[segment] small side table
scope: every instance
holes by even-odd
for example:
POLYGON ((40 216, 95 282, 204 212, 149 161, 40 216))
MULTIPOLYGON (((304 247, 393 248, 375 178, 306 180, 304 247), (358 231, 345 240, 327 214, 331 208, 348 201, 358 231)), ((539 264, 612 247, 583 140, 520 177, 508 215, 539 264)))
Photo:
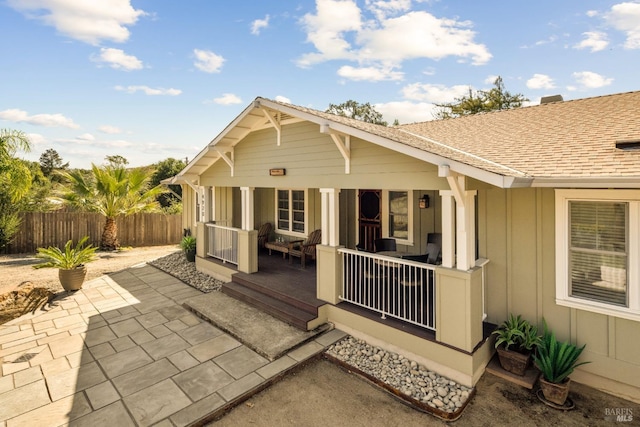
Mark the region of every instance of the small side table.
POLYGON ((286 255, 287 255, 289 251, 289 247, 288 242, 282 242, 275 241, 271 242, 267 242, 266 241, 265 246, 269 251, 269 255, 271 255, 273 250, 277 251, 282 253, 283 259, 286 259, 286 255))

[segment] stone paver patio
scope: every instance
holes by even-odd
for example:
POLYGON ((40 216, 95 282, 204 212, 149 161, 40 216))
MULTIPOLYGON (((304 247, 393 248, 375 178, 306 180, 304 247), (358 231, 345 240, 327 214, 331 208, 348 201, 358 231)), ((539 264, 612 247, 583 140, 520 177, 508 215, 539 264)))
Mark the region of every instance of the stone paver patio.
POLYGON ((87 282, 81 291, 58 298, 50 307, 26 315, 0 326, 0 359, 2 363, 0 382, 0 427, 77 425, 82 426, 145 426, 149 425, 178 426, 188 425, 215 411, 232 405, 271 383, 274 378, 317 354, 345 335, 341 331, 333 330, 291 351, 271 362, 237 340, 182 307, 184 301, 202 293, 152 266, 141 265, 87 282))

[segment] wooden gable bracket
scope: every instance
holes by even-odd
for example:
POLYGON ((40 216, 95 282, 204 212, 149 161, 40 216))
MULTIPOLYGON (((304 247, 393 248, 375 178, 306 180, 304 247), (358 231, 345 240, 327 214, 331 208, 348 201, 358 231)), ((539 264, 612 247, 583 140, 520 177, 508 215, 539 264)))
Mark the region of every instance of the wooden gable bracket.
POLYGON ((262 109, 263 112, 265 116, 271 123, 274 127, 276 131, 277 135, 277 146, 281 146, 281 132, 280 113, 277 113, 277 118, 272 116, 266 109, 262 109))
POLYGON ((231 177, 235 176, 234 175, 234 162, 233 158, 234 154, 233 151, 233 147, 230 152, 231 156, 231 157, 227 156, 225 152, 221 149, 216 149, 217 152, 221 157, 229 166, 231 170, 231 177))
POLYGON ((448 182, 456 202, 460 207, 464 207, 465 203, 465 189, 466 191, 465 177, 455 172, 451 172, 448 165, 439 165, 438 170, 438 176, 446 178, 448 182))
POLYGON ((350 174, 350 135, 341 134, 331 129, 328 124, 320 125, 320 132, 324 134, 329 134, 343 157, 345 161, 345 174, 350 174))

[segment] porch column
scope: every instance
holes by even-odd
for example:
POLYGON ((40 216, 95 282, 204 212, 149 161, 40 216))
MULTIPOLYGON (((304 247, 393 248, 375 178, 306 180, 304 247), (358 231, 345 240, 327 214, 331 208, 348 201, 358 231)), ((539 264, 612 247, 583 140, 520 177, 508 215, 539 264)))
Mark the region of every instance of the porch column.
POLYGON ((339 242, 339 197, 340 189, 332 188, 320 188, 321 198, 321 220, 322 235, 321 245, 337 246, 339 242))
POLYGON ((452 193, 449 191, 440 191, 442 202, 442 266, 448 268, 453 268, 455 261, 455 231, 454 227, 455 223, 454 214, 454 199, 452 193))
POLYGON ((257 236, 258 232, 254 228, 254 192, 255 188, 251 187, 241 187, 241 211, 242 218, 241 225, 241 229, 238 233, 238 270, 245 273, 253 273, 258 271, 258 247, 257 236))
POLYGON ((254 230, 254 192, 255 188, 251 187, 241 187, 242 214, 242 230, 254 230))
POLYGON ((203 208, 204 214, 203 222, 213 221, 213 214, 212 205, 213 207, 212 198, 212 191, 213 187, 207 185, 204 189, 204 204, 203 208))
POLYGON ((340 254, 338 253, 339 245, 339 197, 340 189, 332 188, 321 188, 321 223, 322 235, 321 245, 316 246, 317 270, 317 298, 335 304, 340 302, 339 296, 341 292, 342 263, 340 254))
POLYGON ((442 219, 443 241, 443 267, 453 268, 453 254, 457 255, 455 265, 458 270, 466 271, 474 267, 476 258, 475 247, 475 191, 466 191, 466 185, 465 176, 450 171, 448 165, 439 166, 439 177, 446 177, 451 189, 450 191, 440 191, 443 200, 442 219), (455 251, 453 247, 454 231, 453 201, 455 201, 455 251))

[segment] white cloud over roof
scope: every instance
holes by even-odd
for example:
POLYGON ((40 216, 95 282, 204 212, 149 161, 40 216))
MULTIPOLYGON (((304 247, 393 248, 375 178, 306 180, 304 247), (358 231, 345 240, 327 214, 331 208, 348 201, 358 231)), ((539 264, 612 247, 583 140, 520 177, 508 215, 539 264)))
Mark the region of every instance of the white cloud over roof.
POLYGON ((131 85, 126 87, 122 86, 115 86, 116 91, 121 91, 132 94, 137 92, 141 92, 147 95, 153 96, 160 95, 178 96, 183 92, 181 90, 172 88, 152 88, 148 86, 144 85, 131 85))
MULTIPOLYGON (((486 64, 492 56, 485 44, 475 42, 476 33, 472 30, 473 22, 437 17, 425 11, 409 11, 412 3, 407 0, 381 1, 366 1, 367 10, 360 9, 354 0, 316 0, 316 12, 307 14, 301 20, 302 26, 307 35, 307 41, 314 45, 315 51, 307 53, 298 58, 297 65, 301 67, 310 67, 317 63, 334 60, 344 60, 357 62, 359 66, 348 68, 342 67, 342 76, 360 80, 368 71, 372 80, 380 80, 380 73, 371 73, 372 70, 388 70, 400 67, 404 61, 419 58, 438 60, 448 57, 457 57, 462 61, 468 61, 475 65, 486 64)), ((388 74, 384 79, 396 79, 400 74, 388 74)))
POLYGON ((611 10, 605 14, 605 19, 607 23, 617 30, 624 32, 626 35, 625 48, 630 49, 640 49, 640 3, 634 2, 624 2, 612 6, 611 10))
POLYGON ((68 118, 61 114, 41 114, 29 115, 26 111, 18 109, 8 109, 0 112, 0 119, 18 123, 27 123, 32 125, 50 127, 64 127, 74 129, 81 127, 72 121, 72 119, 68 118))
POLYGON ((259 35, 262 29, 268 28, 270 19, 270 16, 267 14, 264 19, 257 19, 252 22, 251 27, 251 34, 255 35, 259 35))
POLYGON ((606 33, 598 31, 593 31, 589 32, 583 32, 584 39, 573 47, 580 49, 589 49, 593 52, 604 50, 609 44, 606 33))
POLYGON ((53 27, 60 33, 72 38, 89 44, 96 45, 103 41, 124 42, 128 40, 130 33, 127 27, 135 24, 140 16, 146 15, 144 11, 134 9, 129 0, 72 1, 48 0, 8 0, 7 4, 14 9, 21 12, 29 18, 39 20, 45 24, 53 27))
POLYGON ((533 89, 551 89, 556 87, 554 81, 550 76, 542 74, 534 74, 531 78, 527 80, 526 84, 528 88, 533 89))
POLYGON ((195 67, 201 71, 208 73, 219 73, 225 60, 223 57, 211 51, 206 50, 194 49, 193 52, 197 60, 194 63, 195 67))
POLYGON ((100 55, 93 55, 91 58, 92 61, 100 64, 107 64, 109 67, 126 71, 139 70, 144 67, 142 61, 135 56, 126 54, 123 50, 114 48, 100 48, 100 55))

